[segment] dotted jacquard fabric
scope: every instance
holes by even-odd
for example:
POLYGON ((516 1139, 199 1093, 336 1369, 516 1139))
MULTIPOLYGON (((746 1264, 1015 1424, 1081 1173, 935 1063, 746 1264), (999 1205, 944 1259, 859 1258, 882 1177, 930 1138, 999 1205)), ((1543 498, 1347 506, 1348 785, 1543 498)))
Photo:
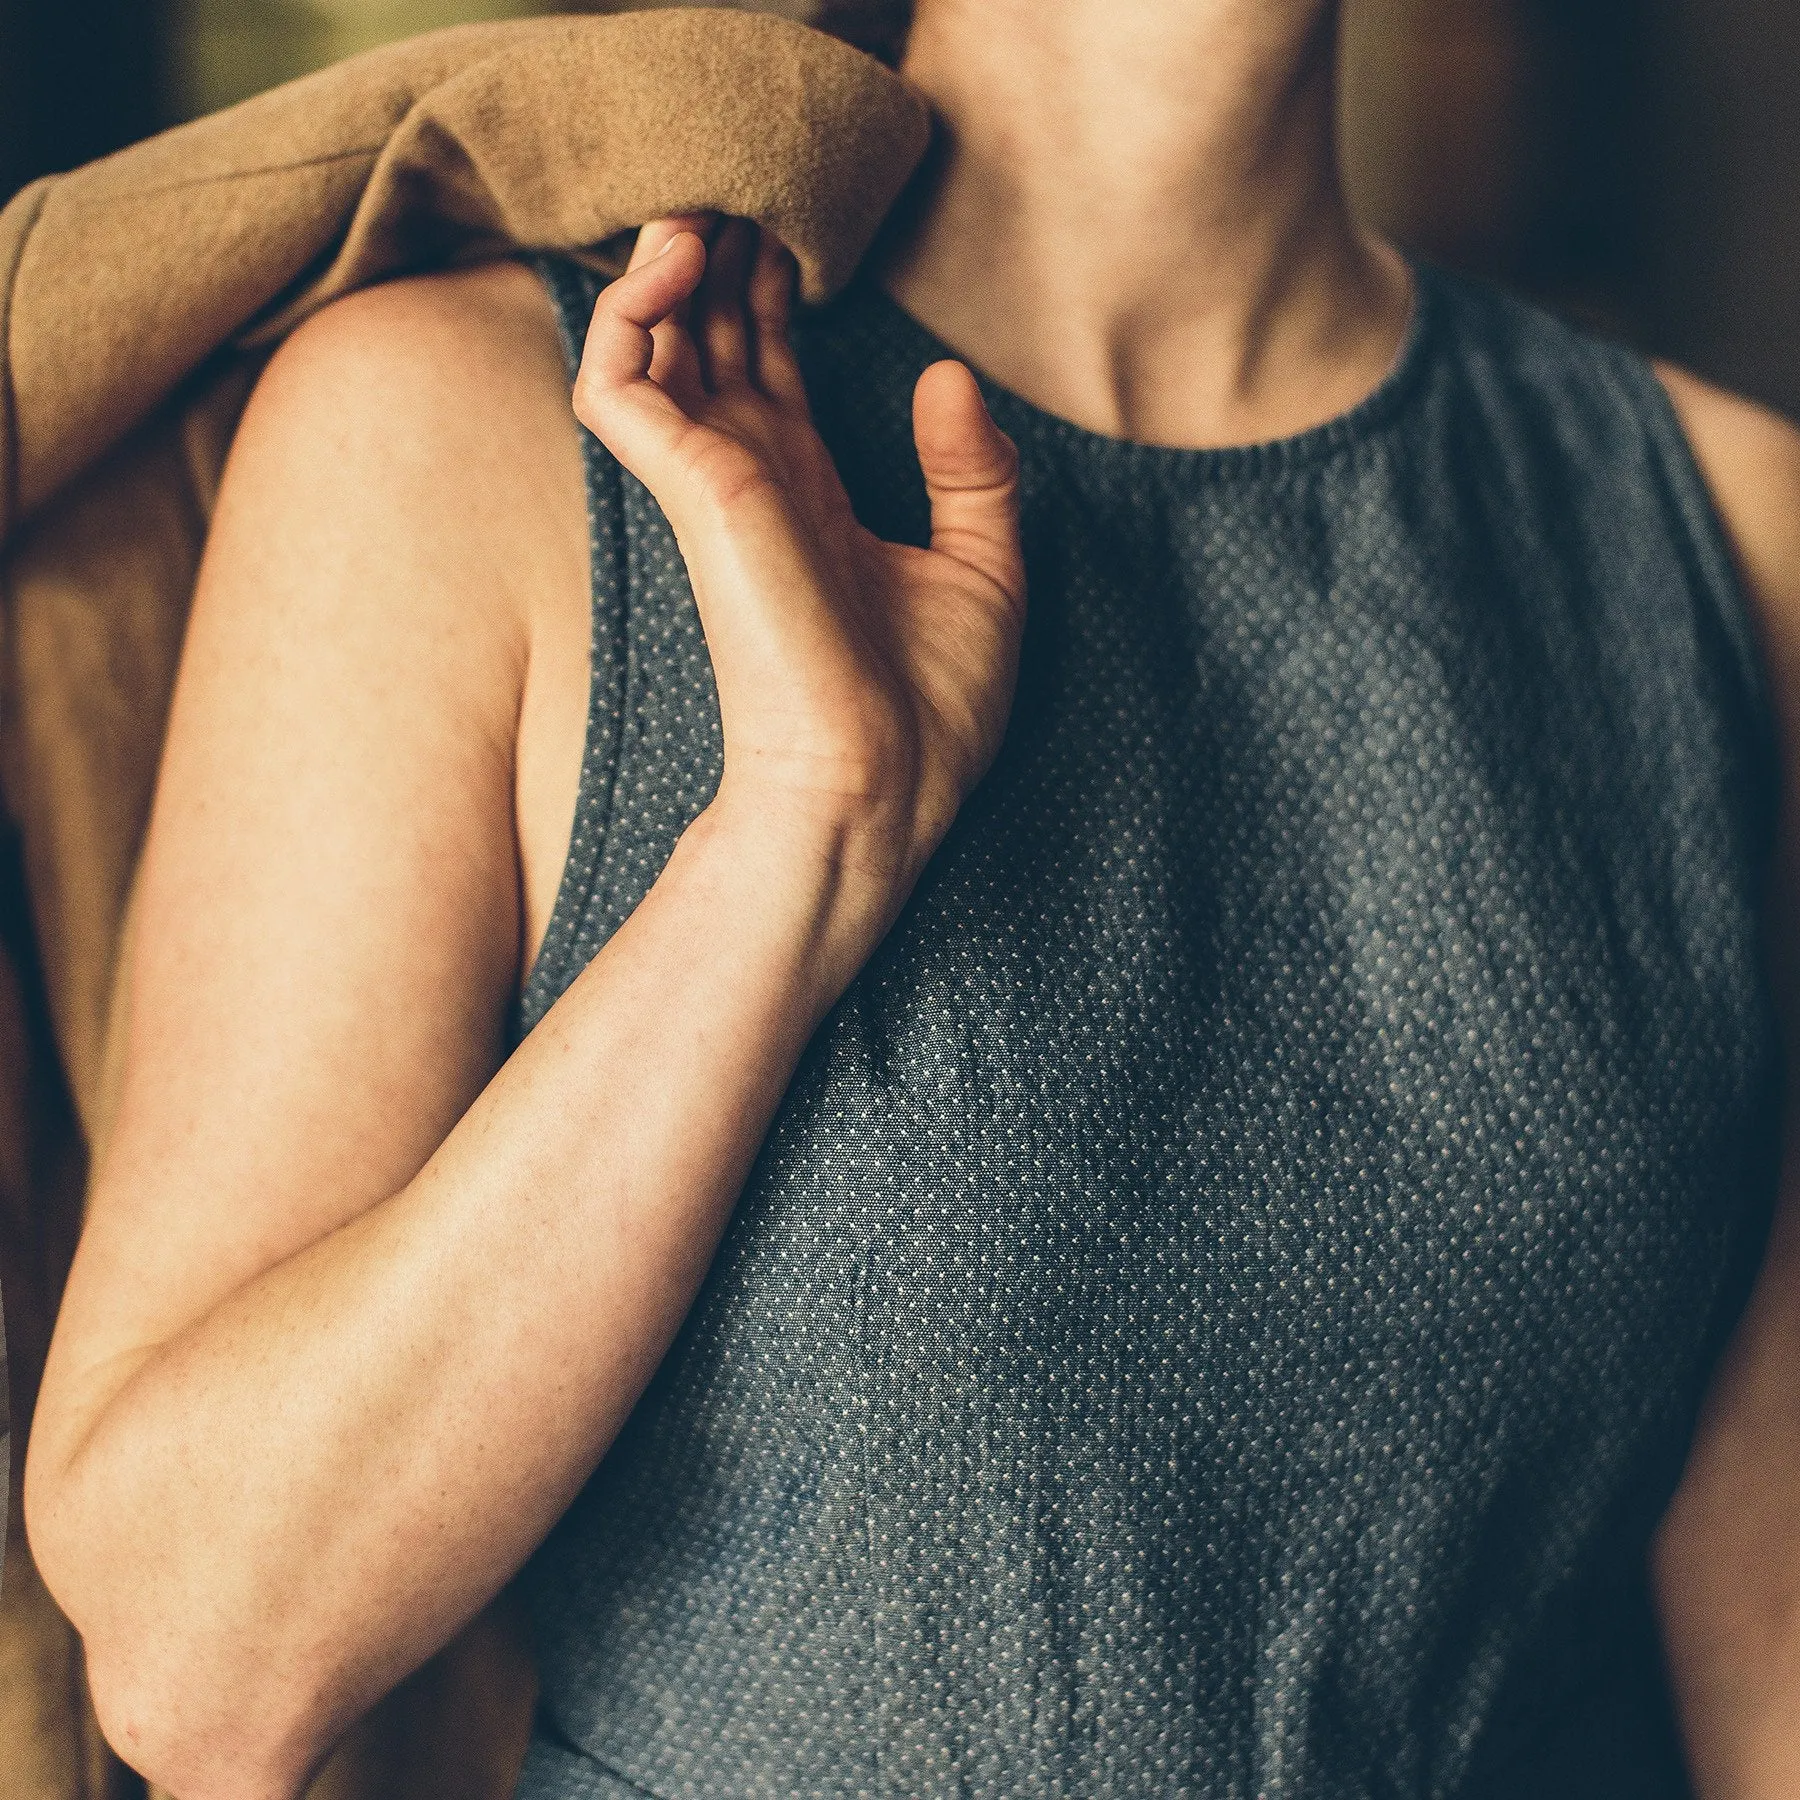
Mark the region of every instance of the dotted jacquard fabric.
MULTIPOLYGON (((1641 361, 1485 290, 1421 269, 1419 310, 1395 372, 1355 413, 1279 445, 1222 453, 1129 446, 989 393, 1022 454, 1031 612, 1009 736, 896 926, 806 1052, 691 1317, 616 1444, 529 1570, 544 1700, 521 1791, 529 1800, 1069 1796, 1656 1800, 1685 1793, 1644 1588, 1646 1539, 1676 1480, 1706 1377, 1755 1270, 1771 1206, 1780 1068, 1755 927, 1776 799, 1772 732, 1745 616, 1702 485, 1660 387, 1641 361)), ((528 1031, 641 899, 720 773, 717 698, 680 556, 655 502, 588 440, 596 599, 590 735, 565 883, 519 1022, 528 1031)), ((817 417, 861 518, 884 537, 923 542, 928 515, 908 432, 911 385, 941 347, 866 281, 797 332, 817 417)), ((574 354, 595 290, 570 264, 544 264, 574 354)))

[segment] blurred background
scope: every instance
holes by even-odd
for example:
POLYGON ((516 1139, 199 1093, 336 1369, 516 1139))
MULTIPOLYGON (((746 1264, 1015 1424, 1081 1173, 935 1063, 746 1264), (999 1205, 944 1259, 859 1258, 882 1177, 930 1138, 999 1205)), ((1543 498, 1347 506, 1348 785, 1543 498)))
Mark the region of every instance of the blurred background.
MULTIPOLYGON (((1352 0, 1345 125, 1353 182, 1365 212, 1407 244, 1452 265, 1490 275, 1800 416, 1800 4, 1795 0, 1352 0)), ((612 3, 544 8, 523 0, 0 0, 0 199, 38 173, 65 167, 359 49, 436 25, 539 11, 606 10, 612 3)), ((823 0, 771 0, 777 10, 804 17, 823 0)))

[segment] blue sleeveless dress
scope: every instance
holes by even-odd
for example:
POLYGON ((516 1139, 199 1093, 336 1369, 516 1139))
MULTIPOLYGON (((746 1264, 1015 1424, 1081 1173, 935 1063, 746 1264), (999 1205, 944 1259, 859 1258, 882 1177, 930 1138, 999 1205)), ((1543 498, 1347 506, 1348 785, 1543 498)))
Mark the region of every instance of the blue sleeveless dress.
MULTIPOLYGON (((520 1792, 530 1800, 1190 1795, 1195 1800, 1653 1800, 1685 1794, 1645 1586, 1645 1544, 1678 1476, 1707 1377, 1754 1274, 1772 1207, 1780 1067, 1755 918, 1772 837, 1776 771, 1769 707, 1720 532, 1664 393, 1642 361, 1495 294, 1422 269, 1417 317, 1394 374, 1349 416, 1265 448, 1193 452, 1106 440, 991 390, 996 417, 1020 446, 1031 611, 1009 736, 893 930, 807 1050, 690 1318, 623 1434, 529 1569, 544 1700, 520 1792)), ((680 557, 656 504, 589 439, 594 584, 592 710, 568 869, 519 1023, 527 1032, 642 898, 720 773, 716 691, 680 557)), ((908 430, 911 384, 942 347, 866 282, 797 332, 816 416, 861 518, 886 538, 924 542, 928 516, 908 430)), ((596 289, 573 264, 547 263, 572 360, 596 289)))

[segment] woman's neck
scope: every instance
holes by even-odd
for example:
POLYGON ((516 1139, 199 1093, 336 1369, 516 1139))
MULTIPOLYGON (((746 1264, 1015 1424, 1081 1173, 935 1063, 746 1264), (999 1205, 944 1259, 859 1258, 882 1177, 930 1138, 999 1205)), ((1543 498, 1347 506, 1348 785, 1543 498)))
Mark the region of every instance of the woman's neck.
POLYGON ((961 355, 1038 406, 1099 432, 1156 443, 1214 446, 1286 435, 1341 413, 1375 387, 1394 360, 1412 301, 1403 261, 1356 229, 1341 190, 1335 143, 1336 6, 1329 0, 938 0, 920 0, 901 72, 931 100, 943 123, 940 145, 889 235, 880 279, 897 301, 961 355))

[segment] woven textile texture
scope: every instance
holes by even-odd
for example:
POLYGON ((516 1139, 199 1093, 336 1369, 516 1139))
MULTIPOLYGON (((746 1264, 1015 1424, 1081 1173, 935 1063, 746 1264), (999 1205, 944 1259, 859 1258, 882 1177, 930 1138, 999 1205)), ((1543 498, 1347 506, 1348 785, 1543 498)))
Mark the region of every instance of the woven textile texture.
MULTIPOLYGON (((1432 1796, 1638 1800, 1684 1793, 1643 1589, 1645 1543, 1678 1473, 1705 1378, 1754 1271, 1772 1199, 1779 1066, 1754 917, 1773 822, 1773 738, 1741 604, 1689 452, 1647 367, 1508 300, 1421 269, 1419 310, 1397 369, 1353 414, 1275 446, 1210 453, 1105 440, 990 390, 1022 453, 1031 615, 1009 737, 897 924, 805 1055, 692 1316, 622 1435, 531 1569, 545 1699, 522 1796, 835 1797, 1190 1796, 1197 1800, 1364 1800, 1432 1796)), ((589 440, 596 604, 590 737, 565 882, 519 1026, 528 1031, 643 896, 720 771, 716 694, 680 556, 655 503, 589 440)), ((910 387, 940 346, 866 281, 799 331, 819 423, 863 520, 886 537, 923 542, 927 514, 908 433, 910 387)), ((590 277, 546 263, 573 351, 594 298, 590 277)))

